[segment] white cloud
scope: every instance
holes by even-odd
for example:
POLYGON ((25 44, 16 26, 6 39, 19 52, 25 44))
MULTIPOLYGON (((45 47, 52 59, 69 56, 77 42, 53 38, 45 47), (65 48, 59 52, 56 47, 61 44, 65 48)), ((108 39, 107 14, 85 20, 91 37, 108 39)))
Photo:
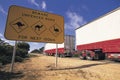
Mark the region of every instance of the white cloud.
POLYGON ((46 2, 44 1, 43 0, 41 6, 44 11, 46 8, 46 2))
POLYGON ((0 33, 0 39, 6 42, 7 43, 11 44, 9 45, 14 45, 15 43, 15 41, 13 41, 5 39, 2 33, 0 33))
POLYGON ((30 3, 38 7, 39 7, 39 4, 34 0, 28 0, 30 3))
POLYGON ((80 27, 80 26, 85 24, 86 22, 83 18, 83 17, 74 12, 69 11, 66 13, 69 20, 66 24, 65 22, 65 27, 68 29, 74 29, 80 27))
POLYGON ((36 0, 28 0, 28 2, 29 2, 33 5, 34 5, 39 8, 43 10, 46 10, 47 6, 45 1, 43 1, 39 4, 40 3, 36 2, 36 0))
POLYGON ((1 40, 6 41, 4 42, 11 44, 9 45, 14 45, 15 43, 15 41, 7 40, 3 37, 2 36, 1 40))
POLYGON ((6 15, 7 15, 7 13, 0 4, 0 12, 1 12, 6 15))
POLYGON ((5 42, 9 43, 11 45, 15 45, 15 41, 5 40, 5 42))
POLYGON ((0 33, 0 38, 3 37, 3 34, 0 33))

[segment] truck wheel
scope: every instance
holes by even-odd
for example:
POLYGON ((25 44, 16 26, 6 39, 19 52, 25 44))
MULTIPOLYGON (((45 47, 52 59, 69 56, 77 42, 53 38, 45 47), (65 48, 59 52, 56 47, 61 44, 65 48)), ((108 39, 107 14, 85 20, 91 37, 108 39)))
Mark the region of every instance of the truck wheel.
POLYGON ((66 56, 64 54, 60 54, 61 59, 62 58, 66 56))
POLYGON ((94 58, 90 56, 86 56, 86 59, 89 60, 94 60, 94 58))
POLYGON ((87 60, 94 60, 94 53, 92 51, 88 51, 86 57, 87 60))
POLYGON ((87 57, 84 57, 81 55, 78 57, 83 60, 87 59, 85 58, 87 57))

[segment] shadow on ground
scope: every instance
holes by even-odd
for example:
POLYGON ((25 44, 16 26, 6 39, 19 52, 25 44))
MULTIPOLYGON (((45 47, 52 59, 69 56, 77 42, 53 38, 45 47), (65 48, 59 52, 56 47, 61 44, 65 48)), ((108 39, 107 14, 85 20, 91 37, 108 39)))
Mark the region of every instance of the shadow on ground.
POLYGON ((94 66, 101 65, 109 64, 111 62, 108 62, 104 63, 97 63, 84 65, 75 67, 63 68, 58 68, 60 69, 54 68, 49 68, 49 70, 66 70, 75 69, 79 69, 86 68, 94 66))
POLYGON ((23 77, 24 76, 22 72, 10 73, 11 72, 0 71, 0 80, 10 80, 15 78, 17 80, 17 77, 19 79, 23 77))

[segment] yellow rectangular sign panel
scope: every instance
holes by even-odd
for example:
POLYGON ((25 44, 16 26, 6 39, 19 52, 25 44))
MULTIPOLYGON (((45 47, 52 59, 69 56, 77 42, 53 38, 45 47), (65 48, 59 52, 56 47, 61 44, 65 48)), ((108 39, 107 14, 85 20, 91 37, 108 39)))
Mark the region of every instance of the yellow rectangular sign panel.
POLYGON ((17 6, 14 5, 10 7, 9 10, 8 16, 6 24, 5 35, 6 39, 13 40, 25 41, 40 42, 58 43, 63 43, 64 41, 64 18, 61 16, 54 14, 49 13, 36 10, 34 10, 18 6, 17 6))

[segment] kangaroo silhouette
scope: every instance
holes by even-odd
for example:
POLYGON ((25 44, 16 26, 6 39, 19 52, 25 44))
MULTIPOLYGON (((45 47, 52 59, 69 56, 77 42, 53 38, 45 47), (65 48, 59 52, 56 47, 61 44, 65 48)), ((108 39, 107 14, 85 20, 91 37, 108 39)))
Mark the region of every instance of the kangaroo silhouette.
POLYGON ((26 26, 20 22, 18 22, 12 25, 17 25, 20 30, 22 26, 26 26))
POLYGON ((57 27, 56 29, 54 25, 54 30, 55 32, 59 32, 59 29, 57 27))
POLYGON ((36 31, 38 29, 39 30, 44 26, 42 25, 36 25, 35 28, 36 31))

